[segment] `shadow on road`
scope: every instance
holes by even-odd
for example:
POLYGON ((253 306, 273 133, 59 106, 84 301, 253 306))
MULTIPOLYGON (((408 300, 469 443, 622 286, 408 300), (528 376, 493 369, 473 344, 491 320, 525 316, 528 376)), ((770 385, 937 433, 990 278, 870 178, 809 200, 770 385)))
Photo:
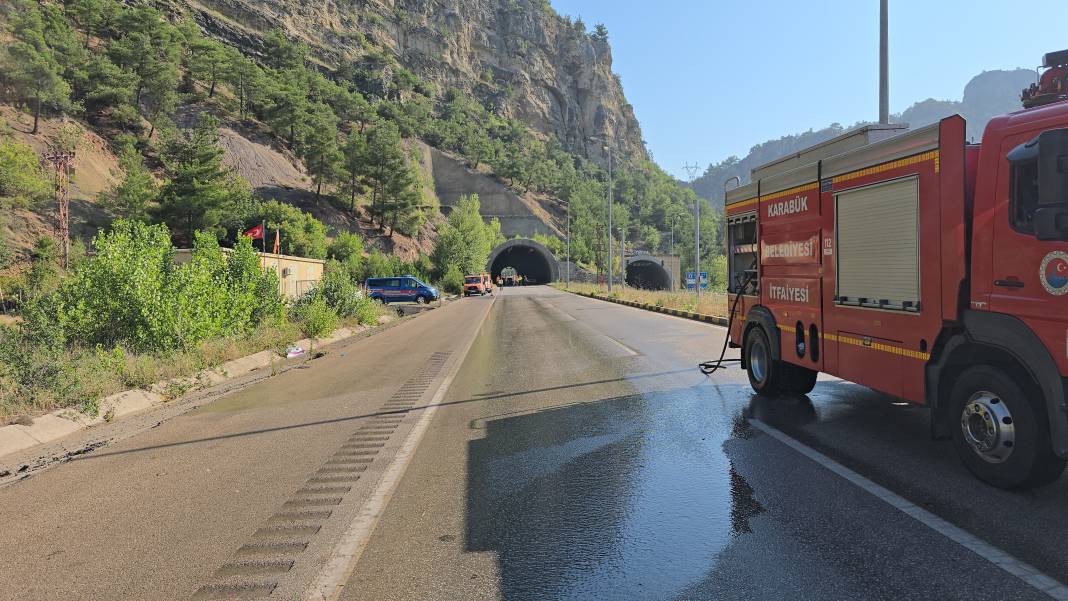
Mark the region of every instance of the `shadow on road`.
MULTIPOLYGON (((408 409, 384 410, 330 419, 313 421, 232 433, 123 450, 86 454, 73 458, 72 461, 81 461, 182 446, 212 442, 229 439, 260 435, 282 431, 310 428, 348 422, 378 416, 404 414, 425 410, 429 406, 423 405, 408 409)), ((680 373, 692 373, 691 369, 640 374, 624 377, 584 382, 552 387, 511 392, 500 391, 495 394, 479 395, 475 398, 438 403, 438 407, 454 406, 519 396, 535 393, 597 385, 614 382, 618 382, 640 378, 653 378, 680 373)))

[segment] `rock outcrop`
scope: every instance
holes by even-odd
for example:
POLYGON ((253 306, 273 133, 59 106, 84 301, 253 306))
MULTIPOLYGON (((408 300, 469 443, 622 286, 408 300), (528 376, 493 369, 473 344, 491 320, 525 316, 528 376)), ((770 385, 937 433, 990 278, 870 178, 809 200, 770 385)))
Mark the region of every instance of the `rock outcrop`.
POLYGON ((345 58, 357 59, 376 47, 392 51, 401 64, 438 88, 455 87, 476 97, 505 116, 518 119, 543 135, 555 135, 569 150, 603 164, 605 139, 621 157, 647 158, 639 126, 612 66, 611 50, 607 39, 585 32, 585 26, 555 14, 546 0, 327 0, 316 2, 297 0, 192 0, 183 3, 207 32, 254 54, 260 50, 262 34, 277 28, 309 45, 316 60, 329 69, 345 58))

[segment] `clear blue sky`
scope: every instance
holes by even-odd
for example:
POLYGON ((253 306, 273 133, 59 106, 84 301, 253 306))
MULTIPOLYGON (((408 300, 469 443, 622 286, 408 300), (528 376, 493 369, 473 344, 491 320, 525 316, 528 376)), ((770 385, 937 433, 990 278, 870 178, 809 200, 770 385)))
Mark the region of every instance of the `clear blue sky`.
MULTIPOLYGON (((656 162, 673 175, 684 176, 683 164, 696 162, 703 167, 732 155, 744 156, 752 145, 772 138, 838 122, 845 125, 878 118, 878 0, 792 1, 784 0, 550 0, 559 14, 581 16, 589 28, 601 21, 608 27, 614 62, 656 162)), ((890 0, 890 109, 894 114, 925 98, 959 100, 969 78, 985 70, 1036 67, 1045 52, 1068 48, 1068 4, 1063 0, 890 0)))

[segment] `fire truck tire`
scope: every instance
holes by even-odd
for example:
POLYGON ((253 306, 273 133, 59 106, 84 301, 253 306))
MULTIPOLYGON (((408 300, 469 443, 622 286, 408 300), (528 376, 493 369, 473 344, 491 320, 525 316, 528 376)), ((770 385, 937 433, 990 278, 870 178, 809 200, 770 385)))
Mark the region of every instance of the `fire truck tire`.
POLYGON ((754 391, 761 395, 768 396, 775 396, 779 395, 787 378, 786 364, 773 359, 771 347, 768 337, 762 328, 758 326, 750 329, 745 339, 745 352, 748 378, 754 391))
POLYGON ((1056 480, 1065 469, 1066 461, 1053 452, 1046 413, 1040 397, 1029 396, 1013 379, 999 369, 988 366, 975 366, 962 373, 951 391, 950 402, 954 445, 965 466, 978 478, 996 487, 1007 489, 1023 489, 1044 486, 1056 480))
POLYGON ((795 395, 802 395, 807 394, 813 390, 817 381, 818 372, 810 369, 792 364, 783 364, 787 375, 784 384, 782 388, 782 392, 795 395))

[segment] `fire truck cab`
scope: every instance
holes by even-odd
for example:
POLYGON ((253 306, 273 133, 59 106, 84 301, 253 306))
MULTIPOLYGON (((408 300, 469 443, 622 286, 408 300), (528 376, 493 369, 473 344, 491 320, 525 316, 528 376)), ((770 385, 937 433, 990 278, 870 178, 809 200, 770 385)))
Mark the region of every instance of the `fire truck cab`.
POLYGON ((726 193, 731 344, 742 349, 742 363, 756 392, 762 394, 804 394, 812 390, 820 371, 932 408, 932 435, 952 441, 966 467, 984 481, 1003 488, 1034 487, 1054 481, 1064 469, 1068 455, 1068 117, 1068 51, 1046 56, 1045 64, 1055 73, 1024 93, 1026 110, 991 120, 979 145, 965 142, 965 120, 958 115, 910 132, 902 125, 868 125, 753 170, 751 183, 726 193))

